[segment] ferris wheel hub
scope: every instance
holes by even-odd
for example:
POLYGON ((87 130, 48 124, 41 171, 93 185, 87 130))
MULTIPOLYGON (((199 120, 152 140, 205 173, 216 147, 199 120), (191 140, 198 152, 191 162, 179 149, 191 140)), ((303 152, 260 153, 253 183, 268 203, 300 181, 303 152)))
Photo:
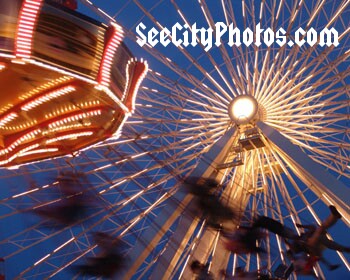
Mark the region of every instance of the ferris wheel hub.
POLYGON ((253 96, 249 95, 240 95, 232 99, 232 100, 229 105, 228 111, 230 118, 235 124, 240 125, 245 125, 257 118, 259 109, 259 106, 257 101, 253 96))

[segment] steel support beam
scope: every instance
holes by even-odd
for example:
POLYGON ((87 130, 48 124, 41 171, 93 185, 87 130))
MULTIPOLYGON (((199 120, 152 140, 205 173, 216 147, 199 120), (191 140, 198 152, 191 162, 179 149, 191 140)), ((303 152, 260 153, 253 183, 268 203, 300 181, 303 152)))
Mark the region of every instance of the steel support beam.
MULTIPOLYGON (((161 279, 165 280, 170 279, 171 274, 176 266, 179 260, 182 255, 186 245, 194 233, 199 221, 198 219, 187 215, 183 215, 181 222, 178 226, 168 244, 177 245, 179 246, 169 246, 160 258, 165 261, 159 262, 152 274, 152 279, 161 279)), ((231 129, 216 143, 213 146, 204 156, 196 168, 191 175, 194 177, 216 177, 219 182, 220 178, 220 174, 217 173, 217 166, 225 161, 227 155, 233 145, 235 129, 231 129)), ((188 213, 193 212, 191 208, 193 208, 195 204, 190 204, 187 209, 188 213)), ((201 257, 205 258, 205 252, 201 257)), ((200 257, 198 261, 201 261, 200 257)))
POLYGON ((344 221, 349 227, 350 223, 350 188, 336 178, 325 169, 325 167, 314 161, 299 147, 291 142, 288 138, 284 137, 280 132, 268 125, 260 121, 258 125, 265 137, 274 144, 277 152, 283 159, 294 173, 327 205, 335 205, 344 218, 344 221))
MULTIPOLYGON (((157 226, 150 226, 137 242, 128 255, 133 260, 133 264, 126 270, 121 272, 118 276, 119 279, 131 279, 132 276, 142 264, 148 256, 157 245, 163 235, 175 222, 181 215, 181 220, 172 238, 167 244, 166 249, 158 259, 157 264, 150 279, 168 279, 176 265, 188 241, 192 235, 199 221, 200 220, 188 215, 183 215, 185 209, 190 211, 193 206, 190 202, 192 201, 192 196, 182 191, 177 191, 172 197, 171 201, 166 205, 157 218, 157 226), (179 204, 174 203, 174 201, 179 201, 179 204)), ((216 173, 216 168, 219 163, 222 163, 233 143, 235 130, 232 128, 225 133, 202 158, 192 174, 193 177, 209 177, 216 173)))

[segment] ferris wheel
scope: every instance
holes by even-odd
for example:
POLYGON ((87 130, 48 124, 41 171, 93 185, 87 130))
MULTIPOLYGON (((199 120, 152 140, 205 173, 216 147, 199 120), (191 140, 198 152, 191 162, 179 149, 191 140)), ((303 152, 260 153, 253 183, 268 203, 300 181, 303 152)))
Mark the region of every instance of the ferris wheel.
MULTIPOLYGON (((42 107, 25 100, 19 105, 0 108, 1 143, 0 182, 0 252, 2 273, 9 279, 92 279, 79 273, 75 268, 101 252, 94 239, 95 232, 102 232, 123 240, 126 265, 115 275, 115 279, 195 279, 190 264, 196 260, 204 264, 216 279, 223 279, 222 271, 233 276, 238 266, 248 271, 263 269, 272 275, 280 265, 287 267, 290 261, 286 255, 289 246, 281 236, 269 233, 259 244, 265 250, 264 254, 235 254, 225 249, 223 231, 209 227, 205 218, 192 212, 193 197, 184 191, 183 185, 187 178, 196 177, 213 178, 219 183, 218 196, 223 203, 236 211, 239 218, 234 226, 251 222, 257 216, 268 216, 300 233, 297 224, 320 224, 329 214, 328 206, 335 205, 342 217, 329 231, 330 238, 350 246, 347 239, 350 222, 350 105, 349 81, 350 41, 350 0, 291 1, 255 0, 179 1, 119 1, 81 0, 76 11, 44 0, 49 15, 52 8, 59 10, 62 18, 67 14, 82 31, 86 21, 96 37, 77 37, 81 44, 75 43, 77 58, 48 57, 47 53, 36 52, 37 57, 50 64, 50 74, 38 85, 36 76, 21 80, 38 88, 53 81, 75 86, 81 98, 73 104, 84 112, 78 116, 63 111, 51 112, 57 125, 44 131, 52 135, 62 124, 70 124, 69 136, 49 141, 38 132, 28 135, 38 141, 14 155, 3 139, 12 128, 8 125, 23 117, 28 127, 43 129, 22 114, 10 115, 8 109, 34 107, 38 115, 42 107), (46 226, 51 220, 34 213, 39 207, 58 204, 61 199, 60 178, 64 174, 77 174, 82 193, 93 200, 84 216, 64 226, 46 226), (110 32, 117 61, 110 77, 98 68, 96 61, 103 60, 105 35, 110 32), (270 30, 275 31, 281 28, 285 31, 286 43, 271 42, 270 30), (160 34, 166 27, 169 45, 162 45, 160 34), (261 44, 256 44, 257 35, 252 35, 258 24, 261 29, 261 44), (45 154, 37 157, 26 153, 45 148, 45 154), (171 28, 177 23, 178 47, 172 41, 175 35, 171 28), (206 30, 193 36, 193 24, 206 30), (95 50, 87 48, 92 39, 97 37, 95 50), (224 25, 228 31, 217 40, 218 31, 223 30, 224 25), (210 44, 208 27, 213 30, 210 44), (318 43, 327 34, 323 45, 318 43), (56 120, 61 113, 66 117, 56 120), (233 32, 235 26, 241 33, 233 32), (333 28, 338 34, 328 32, 333 28), (112 113, 104 108, 114 108, 112 113), (148 33, 153 28, 158 32, 148 33)), ((1 71, 12 65, 13 72, 26 73, 31 69, 38 76, 43 74, 44 62, 34 62, 27 57, 25 35, 23 47, 17 45, 18 55, 5 54, 1 59, 1 71), (32 65, 26 70, 18 70, 22 62, 32 65)), ((332 279, 337 274, 345 278, 350 275, 349 253, 326 250, 326 258, 342 265, 336 272, 330 271, 321 263, 313 266, 318 279, 332 279)), ((57 106, 56 96, 50 94, 48 103, 57 106)), ((70 97, 75 95, 73 88, 64 88, 70 97)), ((288 279, 304 279, 293 272, 288 279)), ((56 40, 53 48, 62 47, 62 41, 56 40)), ((71 98, 65 97, 65 103, 73 103, 71 98)), ((67 30, 73 26, 62 22, 67 30)), ((13 1, 21 3, 42 1, 13 1)), ((47 31, 43 21, 43 35, 47 31)), ((67 36, 63 31, 56 36, 67 36)))

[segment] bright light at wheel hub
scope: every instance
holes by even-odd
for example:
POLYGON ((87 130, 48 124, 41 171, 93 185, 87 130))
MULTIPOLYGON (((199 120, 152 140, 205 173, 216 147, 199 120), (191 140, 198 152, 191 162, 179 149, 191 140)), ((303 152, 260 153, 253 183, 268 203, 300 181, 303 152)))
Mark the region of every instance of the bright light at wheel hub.
POLYGON ((232 121, 236 123, 238 125, 242 125, 247 124, 251 121, 256 117, 258 110, 258 104, 255 98, 249 95, 242 95, 234 98, 229 105, 229 110, 228 108, 229 115, 232 121))

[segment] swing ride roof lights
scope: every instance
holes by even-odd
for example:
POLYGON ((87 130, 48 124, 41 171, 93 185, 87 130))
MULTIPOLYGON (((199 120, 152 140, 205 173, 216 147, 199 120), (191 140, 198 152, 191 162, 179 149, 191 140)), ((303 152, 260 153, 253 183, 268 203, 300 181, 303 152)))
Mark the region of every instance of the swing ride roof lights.
POLYGON ((14 23, 10 26, 0 26, 0 31, 12 34, 10 38, 14 43, 0 45, 0 67, 3 91, 0 101, 0 166, 18 165, 67 155, 67 153, 85 149, 111 137, 117 138, 126 120, 133 112, 135 99, 139 86, 147 71, 147 63, 135 59, 126 45, 121 46, 124 32, 121 26, 112 20, 108 26, 99 21, 75 11, 69 11, 62 6, 51 1, 35 0, 26 0, 22 1, 6 1, 7 6, 0 15, 11 17, 14 23), (34 143, 38 143, 37 152, 26 153, 22 152, 19 158, 18 153, 34 143), (22 136, 39 127, 40 131, 30 138, 22 136), (15 56, 2 56, 2 50, 15 56), (52 144, 66 149, 51 149, 52 144), (100 100, 104 101, 104 106, 97 106, 100 100), (118 74, 113 76, 110 74, 117 69, 118 74), (122 51, 129 56, 120 55, 122 51), (91 132, 80 131, 83 128, 91 132), (127 68, 126 61, 130 62, 127 68))
POLYGON ((258 112, 258 104, 255 98, 249 95, 241 95, 236 97, 230 102, 228 112, 231 119, 235 124, 239 125, 243 125, 247 124, 253 120, 256 116, 258 112))
POLYGON ((108 41, 105 47, 104 54, 103 56, 99 75, 98 80, 101 85, 104 86, 108 87, 110 83, 110 79, 112 63, 113 61, 114 55, 119 45, 123 38, 123 31, 121 27, 117 24, 113 22, 111 22, 110 31, 112 34, 108 39, 108 41))
POLYGON ((31 54, 32 46, 32 40, 36 22, 43 0, 28 0, 24 1, 20 14, 18 27, 16 39, 16 55, 20 58, 30 58, 31 54))

